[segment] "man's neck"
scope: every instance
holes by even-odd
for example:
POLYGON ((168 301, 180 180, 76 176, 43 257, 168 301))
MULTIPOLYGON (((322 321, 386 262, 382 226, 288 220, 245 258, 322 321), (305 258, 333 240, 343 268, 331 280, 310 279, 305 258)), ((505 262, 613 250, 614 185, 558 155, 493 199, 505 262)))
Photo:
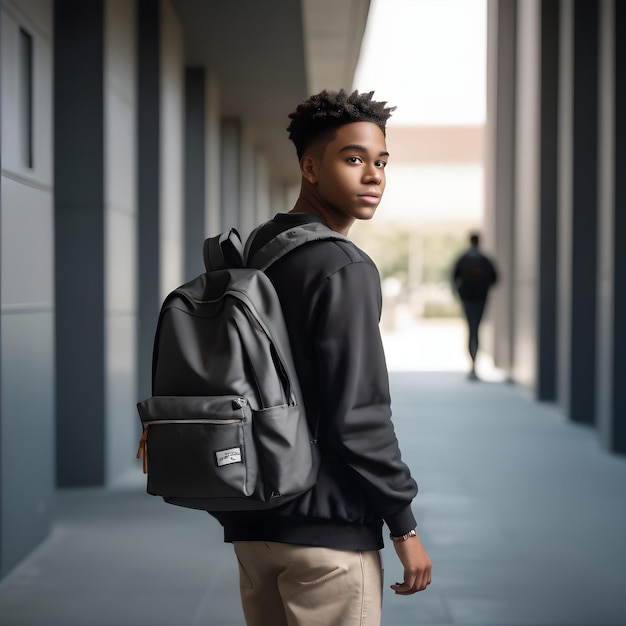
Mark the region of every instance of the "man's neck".
POLYGON ((344 216, 341 220, 335 211, 328 207, 312 194, 308 194, 301 191, 301 193, 293 208, 290 213, 307 213, 316 215, 322 219, 331 229, 345 236, 347 236, 351 226, 355 220, 344 216))

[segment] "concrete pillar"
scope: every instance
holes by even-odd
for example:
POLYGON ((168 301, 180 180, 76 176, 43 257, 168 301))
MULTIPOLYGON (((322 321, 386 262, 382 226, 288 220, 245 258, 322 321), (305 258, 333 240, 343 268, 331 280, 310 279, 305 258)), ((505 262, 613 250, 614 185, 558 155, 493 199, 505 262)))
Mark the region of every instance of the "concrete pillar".
POLYGON ((138 397, 143 398, 151 394, 151 365, 155 329, 161 304, 167 293, 183 282, 183 174, 182 170, 184 138, 184 59, 181 27, 169 1, 138 0, 138 215, 138 242, 139 264, 138 311, 139 322, 138 345, 138 397))
POLYGON ((623 321, 626 317, 626 254, 623 243, 626 235, 626 216, 622 210, 626 200, 626 126, 623 113, 626 102, 626 42, 617 35, 626 29, 626 6, 614 0, 602 0, 600 7, 599 143, 599 189, 598 200, 599 222, 599 250, 597 306, 596 423, 601 444, 609 450, 621 453, 626 453, 626 402, 621 385, 626 378, 626 362, 623 357, 626 349, 626 327, 623 321))
POLYGON ((57 481, 60 486, 86 486, 103 485, 105 480, 105 349, 104 194, 104 21, 103 0, 86 3, 76 0, 56 0, 55 5, 55 145, 56 310, 56 339, 57 481))
MULTIPOLYGON (((515 380, 533 389, 539 400, 554 400, 556 385, 556 306, 557 190, 558 48, 559 8, 558 0, 517 2, 514 156, 514 210, 512 218, 504 221, 511 232, 513 261, 508 264, 513 270, 508 277, 510 293, 512 356, 511 370, 515 380)), ((510 232, 506 231, 500 245, 505 243, 510 232)))
POLYGON ((139 422, 133 407, 136 400, 136 221, 136 56, 135 2, 104 2, 84 3, 71 0, 55 2, 55 139, 57 352, 57 476, 61 486, 85 486, 110 484, 132 469, 139 422))
MULTIPOLYGON (((2 257, 0 253, 0 434, 2 431, 2 346, 2 280, 2 257)), ((2 63, 0 63, 0 172, 2 172, 2 124, 3 120, 2 115, 3 70, 2 69, 2 63)), ((3 535, 3 520, 0 514, 0 577, 4 573, 3 556, 4 552, 2 539, 3 535)), ((0 243, 2 240, 2 177, 0 174, 0 243)), ((0 7, 0 34, 2 31, 4 22, 3 11, 0 7)), ((0 511, 5 507, 2 506, 3 500, 3 489, 0 484, 0 511)), ((0 469, 2 466, 2 461, 3 457, 0 443, 0 469)), ((5 57, 3 50, 0 54, 0 59, 5 57)), ((3 39, 0 39, 0 46, 3 39)))
POLYGON ((574 422, 593 423, 595 410, 595 377, 596 361, 595 354, 597 245, 597 151, 598 133, 597 129, 598 111, 598 4, 596 0, 576 0, 574 14, 574 133, 572 255, 571 276, 572 286, 571 309, 572 316, 571 337, 571 399, 569 416, 574 422))
POLYGON ((561 33, 563 40, 561 60, 562 76, 560 90, 561 103, 559 161, 561 165, 560 171, 559 232, 560 236, 559 273, 560 288, 559 293, 559 401, 566 415, 575 422, 593 423, 595 410, 595 329, 596 325, 597 217, 598 19, 598 4, 592 0, 569 0, 562 3, 561 33))
POLYGON ((558 75, 559 53, 559 0, 542 0, 541 5, 540 43, 541 49, 540 72, 540 132, 539 235, 538 312, 538 337, 536 395, 539 400, 556 400, 557 302, 557 191, 558 186, 557 165, 558 127, 558 75))
POLYGON ((137 397, 141 399, 151 394, 152 354, 156 321, 160 307, 161 259, 160 220, 161 189, 159 185, 161 149, 161 74, 160 70, 161 28, 161 14, 159 3, 151 0, 138 0, 138 87, 137 102, 139 114, 137 124, 138 190, 138 268, 139 272, 138 289, 138 386, 137 397))
POLYGON ((184 48, 182 26, 169 0, 160 0, 161 20, 161 37, 160 126, 161 130, 160 171, 159 179, 161 198, 161 203, 159 208, 160 220, 161 255, 160 260, 160 300, 164 299, 167 294, 181 284, 184 279, 184 190, 183 171, 184 149, 184 95, 185 91, 184 66, 184 48))
POLYGON ((537 384, 538 340, 538 288, 539 256, 541 144, 540 140, 541 102, 541 59, 540 55, 541 13, 541 3, 537 0, 526 0, 517 4, 517 57, 515 151, 515 210, 513 219, 514 247, 514 274, 510 278, 513 293, 512 304, 513 376, 516 381, 535 390, 537 384))
POLYGON ((500 284, 490 297, 490 317, 492 321, 494 336, 494 360, 496 365, 507 371, 511 370, 513 359, 512 324, 512 279, 514 274, 513 221, 514 196, 516 67, 516 30, 517 0, 488 0, 487 92, 486 160, 485 217, 485 235, 487 240, 493 242, 493 255, 498 265, 500 284))
POLYGON ((571 316, 569 310, 569 302, 571 295, 571 272, 567 270, 571 262, 572 250, 572 219, 571 221, 573 161, 571 156, 573 151, 573 106, 572 93, 574 57, 573 53, 574 45, 573 40, 574 6, 572 0, 563 0, 561 4, 560 19, 559 106, 558 132, 559 136, 558 182, 558 230, 559 234, 558 249, 558 300, 559 304, 558 315, 559 321, 557 339, 558 352, 557 399, 566 414, 569 410, 570 367, 567 365, 571 358, 571 316))
POLYGON ((626 120, 624 112, 626 111, 626 42, 623 36, 616 35, 626 33, 626 5, 615 2, 615 9, 615 109, 616 114, 615 123, 615 190, 613 210, 613 235, 612 248, 614 257, 613 302, 613 352, 612 429, 611 450, 626 453, 626 398, 623 392, 622 381, 626 380, 626 323, 626 288, 626 249, 624 245, 626 238, 626 172, 626 120))

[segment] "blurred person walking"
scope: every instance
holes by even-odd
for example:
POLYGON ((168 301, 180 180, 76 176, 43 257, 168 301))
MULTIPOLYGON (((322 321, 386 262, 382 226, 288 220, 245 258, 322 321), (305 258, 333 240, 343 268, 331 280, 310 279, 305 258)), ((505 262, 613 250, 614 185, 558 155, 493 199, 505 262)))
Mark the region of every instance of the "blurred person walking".
POLYGON ((472 380, 477 380, 476 367, 476 360, 479 344, 479 327, 485 308, 489 291, 497 282, 497 273, 494 263, 479 250, 480 244, 480 236, 475 233, 470 236, 470 248, 458 258, 455 264, 453 278, 454 285, 462 303, 468 326, 468 348, 472 364, 468 377, 472 380))

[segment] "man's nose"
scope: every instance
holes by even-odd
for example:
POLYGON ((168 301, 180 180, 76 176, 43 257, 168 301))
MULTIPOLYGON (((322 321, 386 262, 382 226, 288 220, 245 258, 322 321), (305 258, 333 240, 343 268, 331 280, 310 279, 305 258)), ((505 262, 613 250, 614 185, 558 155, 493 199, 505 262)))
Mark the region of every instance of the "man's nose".
POLYGON ((367 170, 364 175, 364 179, 366 182, 378 184, 382 178, 382 174, 381 170, 373 165, 372 165, 367 168, 367 170))

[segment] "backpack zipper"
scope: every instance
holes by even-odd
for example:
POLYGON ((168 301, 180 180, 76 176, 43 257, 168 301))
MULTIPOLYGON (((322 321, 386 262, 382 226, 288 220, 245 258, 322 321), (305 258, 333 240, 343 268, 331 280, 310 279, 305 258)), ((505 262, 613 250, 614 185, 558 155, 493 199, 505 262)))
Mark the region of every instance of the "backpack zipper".
POLYGON ((185 294, 180 294, 191 302, 198 304, 214 304, 222 300, 229 295, 239 300, 244 303, 267 336, 271 341, 271 334, 269 330, 262 320, 252 302, 244 292, 231 288, 217 299, 209 300, 200 300, 191 298, 185 294))
POLYGON ((147 444, 148 426, 158 424, 170 425, 175 424, 197 424, 224 425, 237 424, 245 421, 245 417, 240 418, 231 418, 219 420, 217 419, 193 419, 171 420, 151 420, 143 422, 143 430, 136 456, 137 459, 142 458, 143 472, 146 475, 148 470, 147 457, 147 444))

